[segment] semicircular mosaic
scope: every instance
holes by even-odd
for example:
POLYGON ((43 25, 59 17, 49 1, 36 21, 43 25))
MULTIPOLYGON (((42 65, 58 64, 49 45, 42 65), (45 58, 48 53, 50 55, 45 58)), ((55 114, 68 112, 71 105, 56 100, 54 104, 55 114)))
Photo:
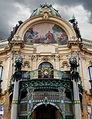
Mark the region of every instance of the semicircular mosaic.
POLYGON ((41 24, 37 24, 29 28, 26 32, 24 36, 24 40, 25 44, 30 45, 31 45, 35 43, 40 44, 38 43, 47 44, 51 44, 51 43, 53 44, 58 43, 60 45, 66 45, 68 41, 68 37, 65 31, 59 26, 55 24, 49 23, 39 23, 41 24))

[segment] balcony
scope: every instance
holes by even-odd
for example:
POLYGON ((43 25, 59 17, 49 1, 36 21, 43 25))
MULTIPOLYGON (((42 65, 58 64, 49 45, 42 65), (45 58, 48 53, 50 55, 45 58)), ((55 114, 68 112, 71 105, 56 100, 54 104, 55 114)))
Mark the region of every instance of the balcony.
MULTIPOLYGON (((32 110, 34 106, 40 104, 40 103, 45 105, 47 106, 49 104, 53 103, 59 107, 63 109, 63 108, 65 104, 66 112, 67 113, 72 114, 73 112, 72 108, 73 104, 72 100, 68 98, 67 98, 66 94, 62 91, 62 92, 58 90, 59 91, 49 90, 43 90, 45 89, 36 91, 34 89, 33 93, 31 89, 28 91, 31 92, 27 95, 26 96, 25 98, 22 98, 19 104, 19 109, 18 107, 19 111, 19 114, 26 114, 27 112, 27 107, 29 107, 28 111, 29 110, 32 110)), ((24 93, 23 94, 24 96, 24 93)))
POLYGON ((41 92, 37 92, 33 93, 33 100, 44 100, 46 96, 49 101, 52 100, 59 101, 60 100, 59 97, 59 92, 55 92, 45 91, 44 92, 40 91, 41 92))
POLYGON ((66 112, 67 113, 71 114, 73 113, 71 109, 71 108, 73 104, 73 97, 72 81, 70 79, 70 74, 69 72, 65 72, 59 71, 54 69, 52 73, 54 74, 52 76, 52 74, 47 76, 47 77, 43 75, 37 70, 32 71, 28 72, 23 72, 22 70, 22 79, 19 84, 20 89, 19 90, 19 96, 20 94, 19 102, 19 106, 18 111, 19 109, 19 114, 27 114, 27 106, 28 108, 31 112, 35 105, 41 104, 39 103, 47 105, 51 103, 57 105, 58 107, 63 109, 63 108, 65 104, 66 112), (27 92, 26 90, 27 88, 27 92))
POLYGON ((38 90, 56 90, 60 87, 63 87, 67 89, 72 90, 72 82, 73 81, 69 80, 64 79, 66 80, 62 79, 52 78, 44 78, 46 79, 42 78, 34 78, 36 79, 26 80, 24 79, 20 81, 20 86, 21 90, 23 88, 33 87, 35 91, 38 90))
POLYGON ((45 72, 43 73, 38 71, 38 69, 35 70, 27 72, 29 71, 22 71, 22 80, 36 79, 63 79, 70 80, 71 79, 70 76, 70 72, 69 71, 65 71, 65 72, 59 70, 53 69, 51 73, 46 72, 45 72), (47 75, 46 73, 47 73, 49 74, 47 75))

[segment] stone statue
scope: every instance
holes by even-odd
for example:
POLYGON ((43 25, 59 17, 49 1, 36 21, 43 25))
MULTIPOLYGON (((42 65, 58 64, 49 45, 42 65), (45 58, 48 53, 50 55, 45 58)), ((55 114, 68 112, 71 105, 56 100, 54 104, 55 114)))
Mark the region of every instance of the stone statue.
POLYGON ((19 27, 23 22, 21 21, 22 20, 18 21, 19 25, 17 23, 15 27, 13 27, 13 31, 12 29, 10 36, 8 37, 8 41, 11 41, 17 31, 19 27))
POLYGON ((74 29, 76 34, 76 36, 78 39, 79 40, 80 39, 82 43, 82 40, 79 28, 78 27, 78 23, 75 18, 75 16, 73 16, 72 19, 69 20, 70 23, 72 23, 74 29))
POLYGON ((79 28, 78 27, 78 22, 74 22, 73 25, 73 27, 76 33, 77 38, 79 39, 79 37, 82 42, 82 40, 79 28))

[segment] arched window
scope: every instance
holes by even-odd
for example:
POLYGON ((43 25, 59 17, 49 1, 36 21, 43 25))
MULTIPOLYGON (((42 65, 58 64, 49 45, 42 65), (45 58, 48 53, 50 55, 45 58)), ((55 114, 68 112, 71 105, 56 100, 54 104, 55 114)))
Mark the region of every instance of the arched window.
POLYGON ((1 94, 2 87, 1 83, 3 79, 3 68, 4 67, 0 66, 0 92, 1 94))
POLYGON ((38 78, 53 78, 54 77, 53 74, 53 67, 51 63, 47 62, 44 62, 40 64, 38 68, 38 78))
POLYGON ((0 81, 3 80, 3 68, 4 67, 0 66, 0 81))
POLYGON ((92 66, 89 66, 88 69, 88 76, 89 80, 92 80, 92 66))

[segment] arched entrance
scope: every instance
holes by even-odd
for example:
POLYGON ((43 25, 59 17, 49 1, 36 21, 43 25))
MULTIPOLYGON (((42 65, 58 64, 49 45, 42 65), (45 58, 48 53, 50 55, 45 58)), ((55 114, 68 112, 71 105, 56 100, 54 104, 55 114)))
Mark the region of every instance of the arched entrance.
POLYGON ((60 111, 54 106, 48 104, 46 107, 43 103, 42 105, 38 106, 33 112, 32 115, 32 119, 57 119, 61 117, 60 111))

